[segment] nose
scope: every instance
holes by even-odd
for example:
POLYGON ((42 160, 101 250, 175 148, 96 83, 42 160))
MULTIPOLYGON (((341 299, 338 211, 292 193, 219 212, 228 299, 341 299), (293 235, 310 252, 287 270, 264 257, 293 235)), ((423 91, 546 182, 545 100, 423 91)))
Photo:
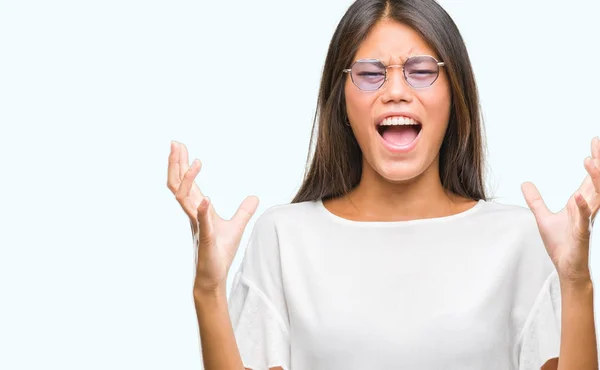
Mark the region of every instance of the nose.
POLYGON ((392 101, 394 102, 398 102, 402 100, 408 101, 412 100, 412 96, 413 92, 411 87, 409 86, 404 77, 402 67, 401 65, 389 65, 387 68, 387 79, 383 87, 382 98, 384 103, 392 101))

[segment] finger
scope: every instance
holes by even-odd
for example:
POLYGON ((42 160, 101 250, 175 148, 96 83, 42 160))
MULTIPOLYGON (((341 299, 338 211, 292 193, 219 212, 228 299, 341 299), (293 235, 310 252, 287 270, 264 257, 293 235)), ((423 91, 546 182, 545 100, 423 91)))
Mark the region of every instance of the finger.
POLYGON ((179 144, 173 140, 171 143, 171 150, 169 155, 168 166, 168 176, 167 187, 175 194, 180 185, 179 166, 179 161, 180 151, 179 144))
POLYGON ((244 200, 232 218, 232 221, 236 224, 238 228, 243 229, 245 228, 255 212, 258 206, 259 200, 256 196, 247 196, 244 200))
POLYGON ((552 213, 547 207, 545 203, 538 190, 534 184, 530 182, 526 182, 521 185, 521 189, 527 204, 534 214, 536 219, 540 220, 546 217, 552 213))
POLYGON ((200 169, 199 161, 195 159, 191 166, 184 176, 179 187, 176 194, 176 198, 191 218, 195 216, 195 212, 189 213, 186 208, 186 198, 189 197, 193 182, 200 169))
POLYGON ((600 161, 600 139, 597 135, 592 141, 592 159, 593 157, 596 161, 600 161))
POLYGON ((600 170, 594 162, 591 157, 587 157, 584 161, 584 165, 591 179, 596 193, 600 193, 600 170))
MULTIPOLYGON (((197 184, 195 182, 192 184, 191 195, 196 197, 200 197, 204 196, 197 184)), ((202 168, 202 161, 199 160, 199 159, 195 159, 199 161, 200 168, 202 168)), ((211 208, 213 208, 212 206, 211 208)))
POLYGON ((210 200, 208 197, 204 196, 201 201, 197 209, 197 217, 199 225, 199 231, 200 235, 199 237, 204 240, 208 240, 212 234, 212 226, 211 217, 210 213, 209 208, 211 208, 210 200))
POLYGON ((199 160, 195 159, 192 164, 188 169, 181 180, 181 183, 177 193, 178 196, 186 197, 189 196, 194 180, 200 169, 200 165, 199 160))
POLYGON ((184 143, 180 143, 180 157, 179 164, 180 168, 179 175, 180 179, 183 178, 183 177, 188 170, 189 166, 189 157, 187 148, 184 143))
POLYGON ((590 219, 592 212, 590 208, 588 203, 585 198, 581 193, 575 193, 575 201, 577 205, 580 215, 580 230, 589 230, 590 223, 590 219))

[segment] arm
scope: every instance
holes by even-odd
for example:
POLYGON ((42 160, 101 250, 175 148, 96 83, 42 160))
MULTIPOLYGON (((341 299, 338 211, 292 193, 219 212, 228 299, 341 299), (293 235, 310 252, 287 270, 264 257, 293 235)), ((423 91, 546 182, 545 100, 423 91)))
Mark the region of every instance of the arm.
POLYGON ((577 284, 561 281, 561 294, 562 308, 561 323, 562 329, 561 336, 560 363, 557 358, 549 360, 540 370, 584 369, 598 369, 598 364, 593 305, 593 287, 591 279, 590 280, 577 284))
POLYGON ((597 344, 595 330, 593 303, 593 287, 591 278, 578 283, 561 281, 561 293, 562 309, 561 324, 562 328, 561 335, 560 355, 557 370, 569 369, 598 369, 598 363, 597 344))
MULTIPOLYGON (((233 332, 228 309, 225 290, 221 290, 211 293, 194 292, 194 300, 200 332, 203 358, 205 370, 220 369, 238 369, 253 370, 248 368, 244 368, 242 363, 233 332)), ((276 367, 269 370, 284 370, 280 367, 276 367)))
POLYGON ((558 365, 557 370, 598 370, 598 354, 593 311, 593 289, 589 264, 589 254, 592 226, 596 215, 600 207, 600 139, 596 137, 592 140, 591 151, 592 156, 584 159, 584 165, 588 174, 579 188, 568 200, 566 206, 558 213, 550 212, 535 185, 529 182, 522 184, 522 190, 528 205, 533 212, 545 247, 558 272, 561 290, 561 333, 558 365))
POLYGON ((231 220, 225 220, 216 213, 208 198, 204 196, 194 180, 200 170, 201 165, 199 160, 195 160, 190 167, 187 149, 184 144, 172 141, 169 159, 167 185, 189 218, 196 252, 196 267, 193 294, 201 340, 204 366, 205 370, 240 370, 244 369, 232 327, 226 294, 225 283, 232 260, 237 251, 242 234, 249 220, 257 209, 258 197, 247 197, 231 220))
POLYGON ((201 340, 203 360, 205 370, 240 370, 244 369, 243 365, 235 339, 231 323, 227 302, 226 293, 224 289, 220 289, 212 292, 194 292, 194 300, 201 340))

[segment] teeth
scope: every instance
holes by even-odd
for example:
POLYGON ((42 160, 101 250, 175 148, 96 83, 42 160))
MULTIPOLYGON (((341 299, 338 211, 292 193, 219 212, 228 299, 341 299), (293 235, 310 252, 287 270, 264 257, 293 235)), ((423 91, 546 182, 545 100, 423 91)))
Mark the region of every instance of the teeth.
POLYGON ((381 126, 402 125, 418 125, 419 123, 411 118, 398 116, 393 116, 395 117, 389 117, 383 120, 379 125, 381 126))

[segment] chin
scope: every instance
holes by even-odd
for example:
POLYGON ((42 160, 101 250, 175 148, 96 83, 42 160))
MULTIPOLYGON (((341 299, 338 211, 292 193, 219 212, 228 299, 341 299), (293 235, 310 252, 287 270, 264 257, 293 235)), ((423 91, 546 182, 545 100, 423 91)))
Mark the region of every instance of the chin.
POLYGON ((423 174, 427 168, 422 162, 415 159, 407 161, 405 160, 394 160, 379 158, 375 161, 379 162, 374 167, 375 172, 380 176, 386 180, 393 183, 405 183, 410 182, 423 174))
POLYGON ((375 138, 375 144, 370 152, 369 165, 374 172, 389 182, 396 183, 408 183, 420 177, 425 174, 435 161, 436 155, 429 156, 427 141, 428 137, 420 135, 415 142, 411 146, 409 150, 400 153, 392 151, 387 147, 381 143, 381 136, 375 138))

